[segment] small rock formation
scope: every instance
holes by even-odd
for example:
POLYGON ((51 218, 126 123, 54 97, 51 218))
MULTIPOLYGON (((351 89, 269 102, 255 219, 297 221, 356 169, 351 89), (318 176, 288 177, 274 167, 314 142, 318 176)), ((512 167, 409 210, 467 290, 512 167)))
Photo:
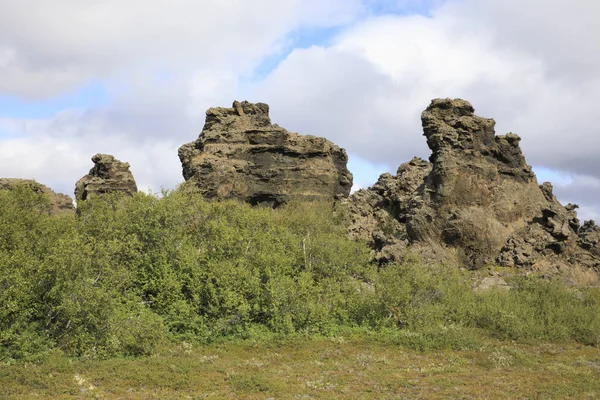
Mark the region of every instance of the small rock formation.
POLYGON ((349 210, 353 222, 349 229, 350 237, 368 240, 377 251, 375 258, 382 263, 401 260, 402 255, 410 243, 406 230, 406 224, 410 211, 408 207, 411 197, 423 183, 432 168, 432 164, 415 156, 410 162, 403 164, 399 167, 395 176, 388 173, 382 174, 375 185, 368 189, 362 189, 352 194, 348 202, 349 210))
POLYGON ((73 200, 67 195, 60 193, 56 193, 48 187, 33 180, 6 178, 0 178, 0 190, 12 190, 19 186, 27 187, 36 193, 40 193, 48 196, 50 200, 50 211, 55 214, 66 212, 73 212, 74 210, 73 200))
POLYGON ((212 199, 236 198, 255 205, 262 204, 276 207, 292 199, 312 200, 317 199, 331 200, 348 196, 352 185, 352 176, 346 167, 348 158, 345 150, 322 138, 291 133, 270 121, 268 104, 234 101, 232 108, 210 108, 206 113, 205 125, 198 139, 179 148, 178 154, 182 163, 184 179, 197 186, 205 198, 212 199))
POLYGON ((537 216, 524 227, 510 236, 496 259, 500 265, 515 267, 527 267, 550 273, 555 273, 574 264, 600 270, 600 228, 592 221, 587 221, 581 226, 575 210, 579 206, 571 204, 563 207, 552 193, 552 185, 546 182, 539 187, 545 195, 548 202, 541 210, 541 214, 537 216))
POLYGON ((76 201, 83 201, 94 195, 101 195, 114 192, 120 192, 132 196, 137 192, 137 185, 131 172, 129 163, 119 161, 111 155, 103 154, 97 154, 92 157, 95 166, 88 173, 76 183, 75 192, 76 201))
POLYGON ((432 152, 429 162, 416 158, 400 167, 396 175, 383 174, 372 188, 358 191, 347 201, 354 220, 348 231, 352 236, 366 238, 375 250, 377 259, 383 263, 402 259, 408 248, 431 261, 454 261, 473 270, 488 264, 496 264, 542 270, 555 269, 577 265, 600 271, 600 229, 590 220, 581 227, 575 211, 576 205, 562 206, 552 193, 552 186, 548 183, 539 186, 531 168, 526 162, 519 146, 520 137, 514 134, 494 135, 495 120, 476 116, 470 103, 459 99, 435 99, 422 114, 422 124, 427 143, 432 152))

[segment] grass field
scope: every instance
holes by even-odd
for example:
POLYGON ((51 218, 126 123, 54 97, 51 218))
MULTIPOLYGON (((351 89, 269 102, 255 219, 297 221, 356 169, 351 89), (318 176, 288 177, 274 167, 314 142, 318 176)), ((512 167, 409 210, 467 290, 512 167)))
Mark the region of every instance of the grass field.
POLYGON ((58 399, 81 398, 118 399, 406 399, 482 398, 499 399, 559 399, 566 398, 591 399, 600 397, 600 349, 573 343, 560 343, 529 345, 490 340, 483 341, 480 348, 466 351, 449 350, 420 352, 388 344, 365 340, 338 337, 327 339, 302 339, 287 343, 259 344, 250 342, 213 344, 205 346, 194 346, 186 343, 163 348, 152 356, 134 359, 118 359, 87 361, 53 355, 42 364, 0 365, 0 399, 58 399))

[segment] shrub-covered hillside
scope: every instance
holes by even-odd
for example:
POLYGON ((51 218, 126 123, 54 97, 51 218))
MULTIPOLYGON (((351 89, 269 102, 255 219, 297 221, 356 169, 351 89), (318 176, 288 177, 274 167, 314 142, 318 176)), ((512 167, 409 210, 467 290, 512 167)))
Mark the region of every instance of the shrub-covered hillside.
POLYGON ((343 211, 333 212, 329 204, 298 203, 272 210, 234 202, 208 202, 192 192, 174 191, 158 196, 139 193, 133 197, 110 196, 87 200, 80 205, 78 214, 53 215, 49 211, 49 199, 24 188, 0 192, 0 357, 1 361, 38 358, 55 349, 70 355, 96 357, 149 354, 158 344, 168 341, 212 341, 225 337, 237 338, 300 334, 328 335, 350 329, 366 333, 377 332, 376 336, 416 348, 473 346, 479 334, 519 340, 546 339, 573 339, 585 344, 600 344, 600 295, 596 289, 571 289, 546 280, 515 278, 510 291, 473 292, 469 275, 454 268, 422 265, 416 260, 381 267, 371 264, 367 245, 348 239, 343 211))

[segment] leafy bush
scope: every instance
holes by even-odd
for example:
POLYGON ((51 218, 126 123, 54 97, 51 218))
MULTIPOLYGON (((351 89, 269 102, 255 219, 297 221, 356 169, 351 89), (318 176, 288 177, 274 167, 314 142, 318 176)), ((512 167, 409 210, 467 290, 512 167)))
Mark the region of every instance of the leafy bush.
POLYGON ((147 355, 164 340, 209 341, 227 337, 237 338, 308 335, 335 335, 346 330, 356 330, 389 342, 424 350, 435 348, 469 348, 477 345, 477 336, 484 333, 503 339, 525 340, 554 340, 573 339, 589 345, 599 345, 600 319, 598 290, 573 290, 558 283, 529 279, 517 280, 512 291, 472 292, 468 274, 443 266, 426 266, 410 256, 403 265, 372 266, 366 244, 348 239, 342 213, 333 213, 330 204, 293 203, 276 210, 252 207, 236 202, 206 202, 199 194, 188 191, 163 192, 162 196, 140 193, 133 197, 109 196, 87 200, 80 205, 77 215, 51 215, 48 199, 29 190, 0 191, 0 359, 37 359, 55 348, 84 358, 147 355))
POLYGON ((486 293, 476 296, 476 306, 462 317, 472 326, 485 329, 498 338, 529 341, 534 340, 560 340, 575 339, 587 345, 600 345, 600 303, 597 288, 579 289, 570 288, 558 281, 549 281, 533 278, 522 278, 513 281, 513 289, 507 293, 499 292, 486 293))

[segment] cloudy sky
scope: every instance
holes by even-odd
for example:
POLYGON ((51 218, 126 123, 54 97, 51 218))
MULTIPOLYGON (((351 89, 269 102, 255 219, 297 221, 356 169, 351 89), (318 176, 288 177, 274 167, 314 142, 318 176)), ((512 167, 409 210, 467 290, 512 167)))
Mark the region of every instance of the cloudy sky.
POLYGON ((228 106, 236 99, 270 103, 272 120, 291 131, 326 137, 348 150, 357 188, 373 184, 381 172, 397 170, 398 165, 416 155, 427 158, 429 154, 420 126, 420 113, 435 97, 459 97, 469 100, 480 115, 496 119, 498 135, 512 131, 522 137, 522 147, 540 182, 551 179, 560 201, 580 204, 580 217, 600 219, 600 47, 599 0, 337 0, 1 0, 0 5, 0 177, 34 178, 56 190, 72 195, 75 182, 92 167, 91 156, 99 151, 129 162, 140 189, 174 188, 182 179, 177 147, 198 137, 207 107, 228 106))

